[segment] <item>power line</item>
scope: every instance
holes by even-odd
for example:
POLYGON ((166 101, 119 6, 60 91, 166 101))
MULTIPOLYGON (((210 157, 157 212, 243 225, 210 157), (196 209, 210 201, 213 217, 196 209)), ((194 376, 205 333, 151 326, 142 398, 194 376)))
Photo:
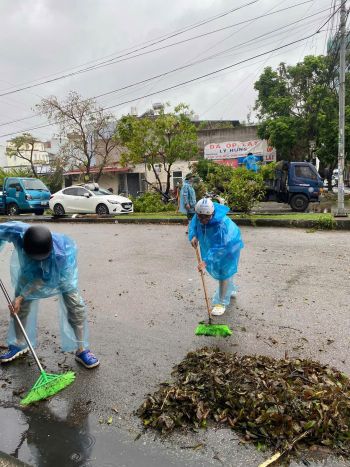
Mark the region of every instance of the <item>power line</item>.
MULTIPOLYGON (((143 96, 128 100, 105 108, 102 110, 108 110, 112 108, 118 107, 137 100, 152 96, 156 94, 180 87, 180 86, 194 82, 209 76, 211 76, 241 64, 282 49, 300 42, 307 40, 312 37, 321 32, 322 28, 330 21, 339 10, 342 5, 340 5, 317 30, 313 33, 300 39, 291 42, 270 50, 256 55, 219 69, 213 71, 200 76, 154 92, 147 94, 143 96)), ((6 134, 0 135, 0 137, 5 137, 20 133, 31 131, 36 129, 48 127, 54 125, 54 123, 47 124, 19 131, 13 132, 6 134)))
MULTIPOLYGON (((277 13, 297 7, 304 4, 311 2, 315 0, 306 0, 306 1, 287 7, 281 9, 274 12, 268 13, 232 24, 221 28, 184 39, 180 41, 176 42, 157 48, 145 52, 140 54, 132 55, 132 56, 122 60, 117 59, 122 58, 129 54, 122 55, 101 63, 87 69, 80 70, 79 72, 91 71, 91 70, 117 63, 135 58, 149 54, 158 51, 162 50, 200 38, 208 36, 231 28, 240 25, 266 17, 277 13)), ((137 49, 130 53, 134 53, 142 49, 137 49)), ((321 10, 320 12, 327 11, 328 9, 321 10)))
MULTIPOLYGON (((106 92, 92 97, 90 98, 95 99, 126 90, 139 85, 144 84, 159 78, 162 78, 171 74, 185 69, 204 62, 220 56, 228 52, 253 42, 257 40, 275 33, 294 25, 300 23, 305 20, 318 15, 323 12, 329 10, 327 9, 321 10, 313 14, 297 20, 293 22, 275 29, 266 33, 257 36, 246 41, 229 48, 222 51, 201 59, 187 64, 150 77, 106 92)), ((36 114, 34 115, 25 117, 8 122, 0 123, 0 127, 26 120, 40 116, 40 114, 36 114)))
MULTIPOLYGON (((209 47, 205 47, 205 50, 197 54, 192 58, 184 63, 182 64, 184 65, 188 64, 197 59, 205 54, 208 54, 209 51, 216 48, 216 46, 226 41, 231 38, 235 35, 239 34, 241 30, 245 27, 249 26, 255 22, 262 17, 269 16, 269 13, 274 10, 277 6, 274 6, 266 11, 262 12, 260 16, 246 20, 247 21, 241 21, 235 25, 242 25, 241 27, 233 29, 235 30, 224 38, 216 42, 208 48, 209 47)), ((160 83, 165 78, 161 77, 155 81, 153 85, 149 89, 148 93, 155 87, 156 83, 160 83)), ((278 5, 278 7, 283 4, 283 0, 278 5)), ((143 100, 141 100, 136 104, 138 105, 143 100)))
MULTIPOLYGON (((173 69, 168 71, 137 82, 116 89, 94 96, 94 98, 98 98, 103 97, 110 94, 121 91, 140 84, 143 84, 157 78, 166 76, 170 74, 204 62, 228 52, 241 47, 244 45, 254 42, 256 40, 269 35, 273 33, 294 25, 301 22, 301 20, 298 20, 281 27, 260 35, 246 41, 238 44, 222 51, 209 56, 194 62, 173 69)), ((307 19, 320 13, 326 11, 322 9, 322 11, 309 16, 303 19, 307 19)))
MULTIPOLYGON (((115 59, 128 56, 134 53, 170 39, 184 33, 204 25, 208 23, 244 8, 256 3, 261 0, 252 0, 245 4, 235 8, 227 11, 221 14, 209 19, 180 30, 173 33, 150 43, 146 42, 147 45, 144 45, 136 49, 116 57, 115 59)), ((10 94, 24 90, 34 87, 40 86, 46 84, 78 74, 89 71, 93 70, 107 64, 113 59, 105 61, 92 66, 70 73, 38 83, 27 86, 24 86, 14 90, 9 90, 4 93, 0 94, 0 97, 4 95, 10 94)))
MULTIPOLYGON (((112 108, 119 107, 137 100, 152 96, 157 94, 171 90, 179 87, 202 79, 219 73, 234 67, 240 64, 245 63, 254 59, 287 47, 301 42, 310 38, 321 32, 321 30, 330 20, 332 16, 331 15, 326 22, 313 33, 300 39, 291 42, 270 50, 242 60, 230 65, 221 68, 197 77, 171 86, 145 95, 140 97, 135 98, 110 106, 104 108, 103 110, 108 110, 112 108)), ((49 124, 43 125, 27 129, 6 134, 0 135, 0 137, 5 137, 20 133, 25 132, 31 131, 36 129, 48 127, 54 125, 54 122, 49 124)))
MULTIPOLYGON (((141 49, 136 47, 143 46, 147 44, 147 48, 169 39, 176 36, 197 28, 228 15, 240 9, 250 5, 261 0, 254 0, 253 2, 243 5, 237 8, 232 9, 208 18, 205 20, 200 21, 184 27, 167 34, 158 37, 135 45, 107 55, 84 63, 73 67, 67 68, 59 72, 49 74, 41 78, 34 80, 34 82, 43 79, 56 75, 63 72, 76 69, 92 63, 98 62, 108 57, 112 57, 119 53, 126 51, 132 51, 129 53, 133 53, 141 49)), ((23 85, 28 84, 33 82, 33 80, 28 82, 22 83, 23 85)))
MULTIPOLYGON (((200 38, 249 22, 258 19, 287 10, 291 9, 304 4, 312 2, 314 0, 306 0, 303 2, 278 10, 246 20, 212 31, 195 36, 170 44, 137 54, 134 53, 147 48, 148 48, 158 43, 168 39, 174 36, 169 36, 169 37, 132 51, 118 56, 108 60, 86 68, 69 73, 47 80, 21 87, 1 93, 0 92, 0 97, 4 96, 47 84, 70 77, 98 69, 135 58, 162 50, 200 38)), ((232 11, 234 11, 252 4, 260 0, 255 0, 253 1, 232 11)), ((329 9, 325 9, 320 11, 325 11, 329 9)))

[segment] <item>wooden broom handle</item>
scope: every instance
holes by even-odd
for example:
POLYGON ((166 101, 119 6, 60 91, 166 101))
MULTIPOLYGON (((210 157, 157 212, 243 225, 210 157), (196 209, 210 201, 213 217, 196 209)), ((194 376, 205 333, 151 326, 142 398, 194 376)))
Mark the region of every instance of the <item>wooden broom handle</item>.
MULTIPOLYGON (((200 271, 202 282, 205 298, 206 303, 207 307, 207 310, 209 318, 209 324, 211 321, 211 312, 208 297, 207 290, 204 277, 204 273, 201 269, 200 271)), ((199 266, 201 262, 201 257, 198 245, 195 249, 198 263, 199 266)))

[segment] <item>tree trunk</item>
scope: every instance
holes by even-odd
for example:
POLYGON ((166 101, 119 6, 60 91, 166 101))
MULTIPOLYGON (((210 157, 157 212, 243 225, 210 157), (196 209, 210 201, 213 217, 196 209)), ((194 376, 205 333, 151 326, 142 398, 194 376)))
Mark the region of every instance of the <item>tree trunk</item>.
POLYGON ((31 169, 35 178, 38 178, 38 176, 34 165, 31 161, 31 169))
POLYGON ((155 176, 158 186, 160 191, 163 192, 162 188, 162 184, 157 171, 156 170, 154 164, 151 163, 151 166, 155 176))
POLYGON ((170 191, 171 177, 171 164, 166 168, 164 163, 164 168, 167 174, 166 188, 165 193, 168 197, 170 191))

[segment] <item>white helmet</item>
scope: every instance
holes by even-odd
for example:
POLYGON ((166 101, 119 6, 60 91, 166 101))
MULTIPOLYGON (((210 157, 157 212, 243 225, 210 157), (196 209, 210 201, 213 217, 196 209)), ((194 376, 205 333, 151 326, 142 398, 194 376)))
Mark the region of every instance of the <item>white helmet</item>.
POLYGON ((212 215, 214 211, 214 205, 210 198, 204 198, 200 200, 196 203, 195 210, 197 214, 208 215, 212 215))

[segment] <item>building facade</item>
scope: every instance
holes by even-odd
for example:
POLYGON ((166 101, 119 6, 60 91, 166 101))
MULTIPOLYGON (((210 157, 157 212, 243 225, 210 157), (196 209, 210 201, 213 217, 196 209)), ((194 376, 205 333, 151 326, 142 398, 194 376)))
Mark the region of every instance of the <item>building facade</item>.
POLYGON ((40 141, 35 141, 33 145, 29 144, 25 144, 19 148, 18 152, 19 154, 9 155, 9 152, 12 152, 15 148, 14 144, 10 140, 6 144, 6 164, 5 168, 26 168, 30 169, 31 165, 30 161, 31 159, 33 163, 38 169, 38 173, 42 172, 46 172, 49 166, 49 155, 45 147, 45 143, 40 141), (20 154, 23 156, 22 158, 20 154))
MULTIPOLYGON (((101 164, 101 156, 97 153, 95 156, 96 165, 91 168, 89 179, 94 181, 98 180, 99 185, 104 188, 111 188, 115 194, 121 193, 135 196, 148 190, 149 184, 153 184, 158 187, 156 176, 151 168, 144 164, 130 165, 123 167, 120 162, 121 155, 124 149, 116 146, 109 154, 107 162, 100 175, 99 165, 101 164)), ((257 125, 240 126, 238 121, 236 124, 226 128, 216 128, 202 129, 198 128, 198 158, 204 157, 205 150, 205 146, 216 143, 218 144, 229 141, 239 141, 246 142, 252 140, 257 140, 257 125)), ((174 189, 184 178, 191 171, 191 167, 195 161, 185 161, 177 160, 171 168, 170 188, 174 189)), ((65 185, 69 186, 76 183, 84 183, 87 179, 83 169, 74 168, 65 172, 65 185)), ((167 175, 162 164, 156 164, 156 168, 157 174, 162 184, 163 189, 166 187, 167 175)))

